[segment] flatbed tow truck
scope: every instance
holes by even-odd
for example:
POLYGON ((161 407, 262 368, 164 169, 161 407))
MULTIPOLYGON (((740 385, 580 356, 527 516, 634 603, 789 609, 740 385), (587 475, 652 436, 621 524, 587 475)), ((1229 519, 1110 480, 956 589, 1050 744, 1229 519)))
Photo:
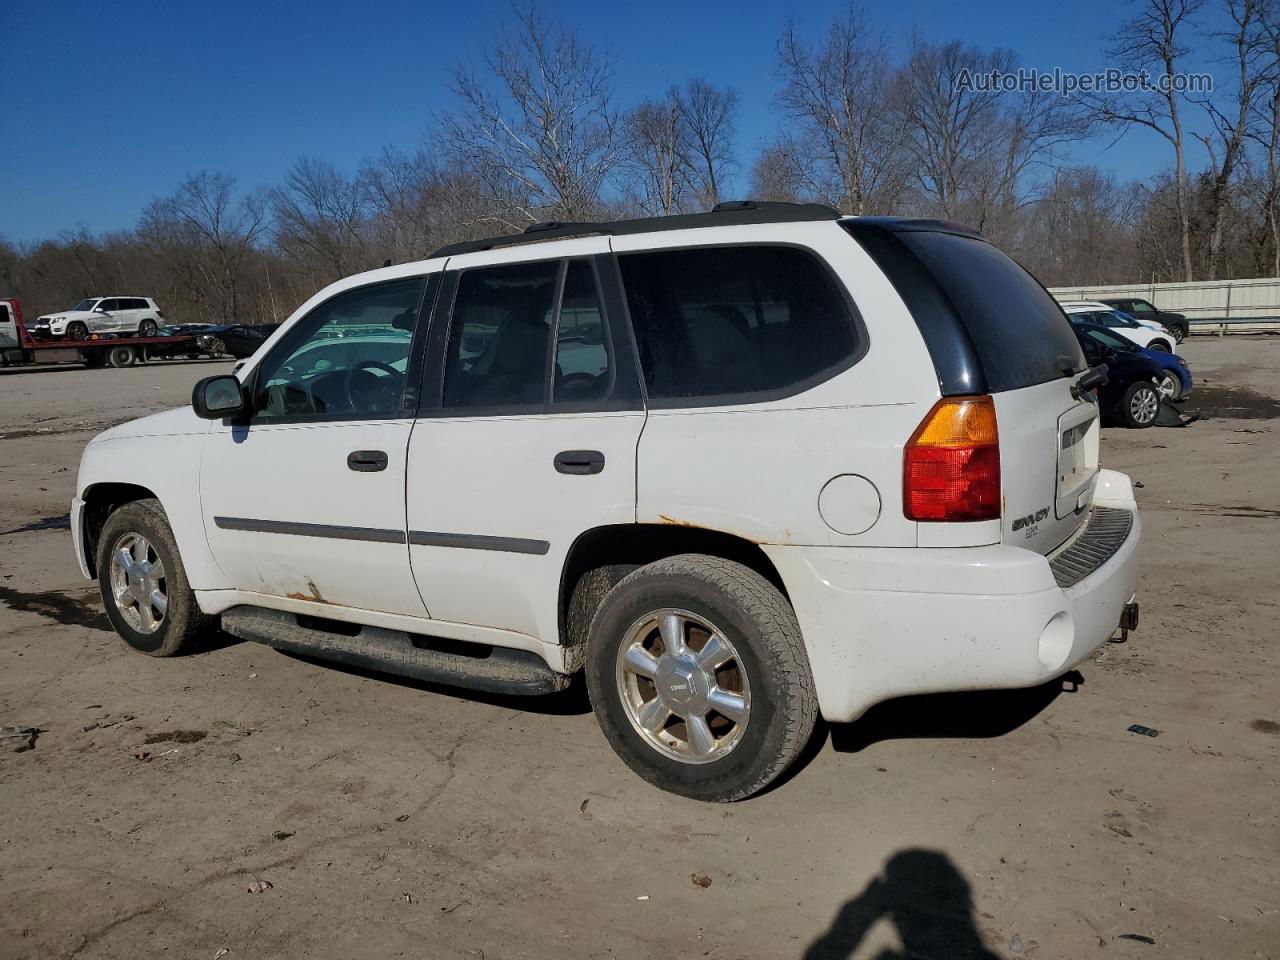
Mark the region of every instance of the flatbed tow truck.
POLYGON ((121 337, 115 334, 95 334, 81 340, 37 340, 25 326, 19 302, 11 298, 0 298, 0 366, 28 364, 82 363, 87 367, 126 367, 149 360, 156 348, 165 347, 167 357, 174 346, 190 345, 192 354, 198 353, 193 336, 138 337, 121 337))

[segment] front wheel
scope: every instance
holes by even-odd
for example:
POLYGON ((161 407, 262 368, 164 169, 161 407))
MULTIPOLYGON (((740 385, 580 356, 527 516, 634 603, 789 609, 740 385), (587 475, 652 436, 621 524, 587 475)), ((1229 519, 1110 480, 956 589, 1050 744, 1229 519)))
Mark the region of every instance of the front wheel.
POLYGON ((1151 342, 1148 346, 1148 349, 1164 353, 1171 353, 1172 349, 1170 344, 1164 340, 1156 339, 1151 342))
POLYGON ((1171 401, 1176 400, 1180 397, 1182 390, 1181 381, 1174 372, 1165 370, 1162 374, 1157 384, 1157 388, 1160 395, 1163 399, 1167 399, 1171 401))
POLYGON ((75 321, 67 325, 65 335, 68 340, 77 341, 86 339, 88 334, 87 325, 83 322, 79 321, 75 321))
POLYGON ((1180 324, 1177 324, 1167 328, 1174 339, 1176 344, 1181 344, 1184 340, 1188 332, 1188 328, 1180 324))
POLYGON ((636 774, 662 789, 699 800, 724 802, 745 798, 763 789, 791 764, 809 740, 818 715, 814 684, 794 611, 777 589, 754 570, 718 557, 688 554, 657 561, 631 572, 608 593, 592 621, 587 650, 587 682, 594 713, 613 749, 636 774))
POLYGON ((1160 397, 1155 385, 1144 381, 1132 383, 1126 390, 1121 405, 1121 414, 1126 425, 1132 428, 1148 428, 1154 423, 1159 409, 1160 397))
POLYGON ((147 499, 128 503, 109 516, 100 534, 97 562, 98 582, 108 618, 124 641, 134 649, 155 657, 168 657, 191 651, 213 621, 199 610, 164 511, 157 500, 147 499))

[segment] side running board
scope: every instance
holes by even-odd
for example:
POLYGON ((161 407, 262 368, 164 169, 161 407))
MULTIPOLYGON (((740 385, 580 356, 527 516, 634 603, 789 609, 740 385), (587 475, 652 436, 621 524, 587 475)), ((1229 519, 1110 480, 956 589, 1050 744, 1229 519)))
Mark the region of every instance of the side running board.
POLYGON ((540 657, 530 652, 436 638, 250 606, 237 606, 221 614, 222 630, 238 638, 263 643, 279 650, 415 679, 498 694, 539 695, 566 689, 571 679, 550 669, 540 657))

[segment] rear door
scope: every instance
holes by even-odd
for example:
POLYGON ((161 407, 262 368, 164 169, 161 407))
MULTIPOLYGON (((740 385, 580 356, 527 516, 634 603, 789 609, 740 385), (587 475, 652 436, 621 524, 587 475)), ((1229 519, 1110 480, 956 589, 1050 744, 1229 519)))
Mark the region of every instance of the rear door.
POLYGON ((1080 345, 1059 305, 1033 277, 990 242, 956 233, 917 231, 901 234, 905 243, 925 265, 954 306, 978 360, 986 389, 996 404, 1001 463, 1003 541, 1042 553, 1050 552, 1069 538, 1087 515, 1099 469, 1098 407, 1091 400, 1074 398, 1071 383, 1086 367, 1080 345))
POLYGON ((572 257, 556 257, 551 243, 541 259, 467 268, 467 257, 451 259, 432 333, 427 369, 436 371, 436 388, 424 387, 424 408, 414 429, 408 455, 407 516, 413 573, 433 619, 465 623, 557 642, 559 582, 568 551, 581 533, 597 526, 635 522, 636 447, 645 420, 630 338, 626 335, 605 239, 572 242, 572 257))

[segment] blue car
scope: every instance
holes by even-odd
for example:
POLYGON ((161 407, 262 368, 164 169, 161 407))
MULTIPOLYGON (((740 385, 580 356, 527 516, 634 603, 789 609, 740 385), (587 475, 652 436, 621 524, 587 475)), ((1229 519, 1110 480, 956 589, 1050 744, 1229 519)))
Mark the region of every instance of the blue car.
POLYGON ((1183 398, 1189 394, 1193 385, 1192 375, 1183 358, 1175 354, 1141 347, 1114 333, 1106 327, 1096 323, 1072 321, 1073 328, 1088 335, 1092 340, 1119 353, 1137 353, 1155 362, 1160 369, 1160 375, 1157 385, 1161 398, 1172 400, 1183 398))

